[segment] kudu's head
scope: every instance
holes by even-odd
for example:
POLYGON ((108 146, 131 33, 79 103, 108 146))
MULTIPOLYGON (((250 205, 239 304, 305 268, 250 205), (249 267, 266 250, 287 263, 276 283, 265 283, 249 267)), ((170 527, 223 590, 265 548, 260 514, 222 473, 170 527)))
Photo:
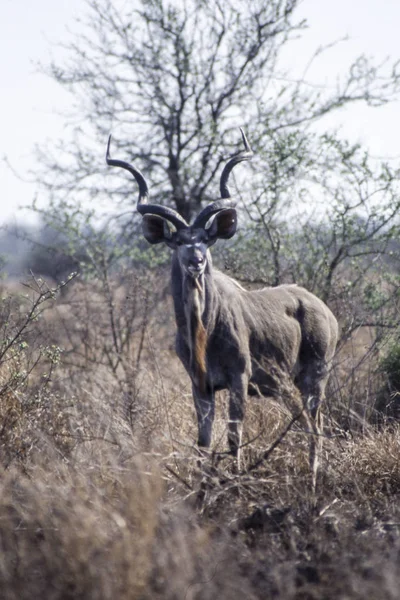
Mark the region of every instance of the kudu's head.
POLYGON ((159 205, 148 203, 149 197, 148 187, 145 179, 140 171, 125 161, 110 159, 110 147, 111 135, 108 141, 106 159, 108 165, 120 167, 129 171, 135 179, 139 187, 139 197, 137 207, 138 212, 143 216, 142 227, 144 236, 149 243, 154 244, 164 242, 170 247, 176 250, 179 262, 185 273, 196 279, 205 272, 207 261, 207 249, 219 239, 229 239, 235 234, 237 227, 237 216, 227 183, 233 167, 240 162, 250 159, 253 154, 242 128, 241 131, 245 150, 235 155, 228 161, 223 170, 220 181, 220 187, 221 199, 205 207, 190 226, 181 215, 173 209, 159 205))

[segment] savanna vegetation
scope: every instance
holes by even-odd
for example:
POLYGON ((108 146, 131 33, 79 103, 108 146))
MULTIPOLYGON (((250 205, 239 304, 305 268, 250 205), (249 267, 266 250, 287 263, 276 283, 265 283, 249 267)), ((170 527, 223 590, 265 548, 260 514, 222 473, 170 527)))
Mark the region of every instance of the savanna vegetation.
POLYGON ((50 75, 70 89, 77 101, 68 139, 38 151, 38 187, 48 200, 47 208, 33 207, 42 219, 40 234, 17 230, 32 250, 22 259, 30 275, 19 276, 19 283, 3 280, 0 297, 0 591, 3 599, 227 598, 330 599, 397 598, 400 585, 400 455, 399 216, 400 199, 397 168, 389 163, 376 163, 365 150, 323 127, 323 117, 356 102, 378 105, 398 96, 399 80, 396 64, 375 65, 361 56, 333 90, 311 87, 305 75, 295 80, 283 72, 281 55, 306 28, 296 17, 297 0, 238 2, 187 0, 179 5, 161 0, 122 3, 88 1, 88 21, 71 45, 68 64, 49 66, 50 75), (297 281, 325 300, 340 321, 341 335, 324 407, 324 453, 315 496, 310 487, 307 434, 285 408, 296 389, 282 377, 279 382, 282 402, 249 398, 246 412, 242 471, 237 473, 226 447, 226 396, 220 391, 211 455, 205 459, 194 446, 197 432, 190 382, 174 352, 174 323, 169 293, 168 250, 146 246, 135 211, 136 187, 122 172, 107 172, 104 163, 107 134, 113 130, 116 157, 134 162, 152 183, 152 199, 175 207, 188 219, 215 196, 220 166, 239 145, 238 124, 244 127, 256 155, 253 161, 242 167, 235 187, 241 221, 240 234, 213 250, 214 263, 250 287, 297 281))

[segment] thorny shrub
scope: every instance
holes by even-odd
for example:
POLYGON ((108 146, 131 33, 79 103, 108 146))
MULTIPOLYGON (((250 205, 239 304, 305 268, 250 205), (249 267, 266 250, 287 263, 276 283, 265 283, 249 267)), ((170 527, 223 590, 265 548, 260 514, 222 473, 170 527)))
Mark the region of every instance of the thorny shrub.
POLYGON ((0 291, 0 308, 1 337, 0 346, 0 454, 3 466, 9 466, 14 460, 23 461, 30 452, 45 442, 46 436, 54 438, 61 449, 66 441, 66 418, 58 401, 57 394, 52 388, 52 380, 55 370, 60 362, 61 350, 46 334, 46 330, 41 325, 44 313, 54 302, 61 290, 74 278, 73 273, 67 281, 52 287, 45 281, 33 276, 23 285, 18 293, 10 294, 5 285, 0 291))

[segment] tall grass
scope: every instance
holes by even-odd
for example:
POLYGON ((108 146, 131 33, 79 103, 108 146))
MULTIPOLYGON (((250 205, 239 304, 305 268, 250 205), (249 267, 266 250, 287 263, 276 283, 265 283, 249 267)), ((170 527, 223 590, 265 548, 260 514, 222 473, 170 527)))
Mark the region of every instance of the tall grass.
MULTIPOLYGON (((341 379, 340 394, 335 379, 325 409, 326 422, 323 461, 316 498, 309 485, 307 434, 295 421, 289 429, 290 411, 286 405, 296 401, 290 389, 282 390, 286 403, 249 398, 246 414, 242 471, 239 475, 226 451, 226 396, 219 394, 212 452, 205 460, 194 446, 196 427, 189 383, 172 350, 173 322, 171 313, 157 311, 157 289, 143 303, 150 281, 138 281, 129 298, 117 283, 106 298, 87 284, 78 283, 63 292, 34 280, 16 296, 3 289, 3 351, 0 368, 0 599, 208 599, 223 598, 334 599, 398 598, 400 545, 400 428, 392 420, 377 427, 364 415, 358 416, 363 426, 345 427, 338 419, 341 398, 348 399, 353 390, 341 379), (129 340, 123 337, 126 325, 132 327, 129 340), (336 401, 333 415, 328 409, 336 401)), ((341 365, 344 376, 352 364, 341 365)))

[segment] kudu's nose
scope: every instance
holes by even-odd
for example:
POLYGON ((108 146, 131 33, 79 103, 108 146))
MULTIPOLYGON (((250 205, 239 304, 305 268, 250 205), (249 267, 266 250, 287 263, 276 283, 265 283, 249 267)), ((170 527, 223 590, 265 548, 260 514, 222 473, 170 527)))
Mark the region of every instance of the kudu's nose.
POLYGON ((200 255, 196 255, 189 258, 189 266, 196 268, 200 267, 204 261, 204 258, 200 255))

